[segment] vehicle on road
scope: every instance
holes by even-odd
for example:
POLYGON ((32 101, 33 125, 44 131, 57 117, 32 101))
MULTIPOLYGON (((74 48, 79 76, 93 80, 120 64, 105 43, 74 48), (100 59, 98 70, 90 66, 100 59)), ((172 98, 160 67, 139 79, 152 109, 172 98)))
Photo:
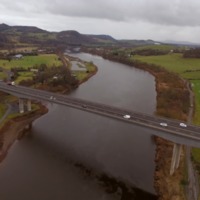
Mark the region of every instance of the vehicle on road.
POLYGON ((8 80, 7 85, 15 86, 15 82, 13 81, 9 81, 8 80))
POLYGON ((168 126, 167 123, 163 122, 161 122, 160 125, 166 127, 168 126))
POLYGON ((132 118, 131 117, 130 115, 124 115, 123 118, 128 119, 132 118))
POLYGON ((182 127, 186 127, 188 126, 184 123, 183 123, 178 124, 182 127))

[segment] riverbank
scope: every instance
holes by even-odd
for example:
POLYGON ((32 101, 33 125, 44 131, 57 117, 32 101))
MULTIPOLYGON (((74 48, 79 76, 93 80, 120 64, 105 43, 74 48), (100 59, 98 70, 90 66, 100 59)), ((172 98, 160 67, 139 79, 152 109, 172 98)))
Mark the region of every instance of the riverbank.
MULTIPOLYGON (((165 87, 167 86, 165 85, 164 85, 165 87)), ((162 85, 161 84, 161 86, 162 86, 162 85)), ((161 87, 160 86, 160 88, 161 88, 161 87)), ((169 171, 168 170, 168 172, 169 172, 169 171)), ((169 176, 169 173, 168 174, 169 176)))
POLYGON ((35 110, 14 118, 7 120, 0 129, 0 162, 5 158, 11 146, 16 140, 21 138, 26 132, 29 126, 31 127, 32 122, 41 116, 47 113, 48 111, 48 109, 43 105, 38 103, 39 109, 35 110))
MULTIPOLYGON (((39 108, 33 111, 24 114, 20 116, 14 117, 10 119, 5 122, 3 120, 3 124, 0 129, 0 162, 5 158, 10 147, 15 141, 15 140, 20 139, 27 130, 26 129, 27 126, 31 125, 31 123, 35 120, 48 112, 48 110, 45 106, 40 103, 36 103, 39 107, 39 108)), ((78 81, 78 85, 82 84, 90 78, 97 73, 98 69, 95 65, 93 65, 91 70, 87 72, 85 77, 79 80, 78 81)), ((68 94, 72 91, 71 88, 65 87, 57 87, 52 91, 66 94, 68 94)), ((53 90, 46 86, 48 85, 42 84, 44 85, 37 86, 38 89, 49 90, 51 91, 53 90)), ((70 59, 66 62, 63 64, 67 67, 69 61, 73 61, 70 59)), ((0 96, 4 99, 6 99, 6 94, 1 94, 4 96, 0 96)), ((79 61, 81 62, 80 58, 79 61)), ((70 58, 69 55, 68 58, 70 58)), ((6 111, 5 108, 4 111, 6 111)))
MULTIPOLYGON (((186 121, 188 116, 190 104, 189 92, 187 87, 187 83, 185 82, 177 75, 157 66, 131 60, 131 58, 127 57, 119 57, 104 51, 103 52, 99 51, 85 49, 82 51, 89 53, 100 56, 106 59, 125 64, 135 67, 142 70, 147 71, 155 77, 156 88, 157 94, 157 102, 156 113, 157 115, 181 120, 186 121)), ((154 184, 156 192, 160 200, 185 200, 184 193, 185 174, 184 167, 185 153, 186 152, 182 151, 180 163, 179 167, 171 177, 170 174, 170 170, 171 160, 173 149, 173 144, 166 140, 162 139, 158 137, 155 137, 156 150, 155 161, 156 164, 154 178, 154 184)))
POLYGON ((155 138, 156 148, 156 152, 155 159, 156 167, 154 177, 154 186, 159 200, 185 200, 184 190, 184 186, 185 182, 183 174, 185 166, 184 167, 185 154, 182 148, 182 153, 181 155, 179 168, 175 170, 174 174, 172 175, 168 174, 170 173, 170 169, 171 159, 173 151, 173 144, 170 142, 164 139, 157 137, 155 138))
POLYGON ((65 63, 65 66, 69 68, 72 72, 73 76, 79 81, 79 85, 85 82, 89 79, 94 75, 96 74, 98 70, 97 66, 96 66, 91 62, 82 61, 82 60, 76 57, 69 56, 68 54, 64 54, 64 57, 62 56, 63 63, 65 63), (76 62, 76 70, 73 70, 72 62, 76 62))

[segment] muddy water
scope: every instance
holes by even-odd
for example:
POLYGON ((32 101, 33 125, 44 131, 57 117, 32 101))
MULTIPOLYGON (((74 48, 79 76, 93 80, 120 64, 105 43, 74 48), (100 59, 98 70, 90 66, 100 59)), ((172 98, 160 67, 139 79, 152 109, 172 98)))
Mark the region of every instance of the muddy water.
MULTIPOLYGON (((49 112, 45 115, 34 122, 32 131, 30 135, 15 143, 10 150, 8 155, 0 167, 0 195, 1 199, 11 200, 17 197, 23 199, 73 199, 153 199, 151 195, 147 195, 138 191, 132 192, 132 196, 125 190, 121 183, 122 182, 138 187, 150 193, 155 193, 153 184, 155 145, 149 130, 97 115, 52 104, 48 104, 49 112), (105 180, 108 177, 118 180, 118 186, 114 183, 109 186, 105 180), (103 173, 107 175, 103 178, 98 175, 103 173)), ((155 83, 153 78, 149 73, 132 68, 128 66, 105 60, 100 57, 82 53, 75 55, 82 59, 94 62, 98 67, 98 73, 72 93, 71 96, 89 100, 113 105, 151 114, 155 111, 156 101, 155 83)))

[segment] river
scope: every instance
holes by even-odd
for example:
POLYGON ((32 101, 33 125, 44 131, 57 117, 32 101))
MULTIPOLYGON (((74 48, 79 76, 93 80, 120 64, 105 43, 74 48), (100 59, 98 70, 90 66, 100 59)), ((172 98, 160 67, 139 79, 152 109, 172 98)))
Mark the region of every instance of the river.
MULTIPOLYGON (((123 191, 117 186, 114 192, 106 189, 104 181, 104 188, 98 174, 106 173, 106 175, 115 179, 139 188, 153 194, 155 193, 153 186, 153 178, 155 166, 155 145, 152 139, 153 132, 146 129, 94 114, 54 104, 48 104, 49 112, 45 115, 35 121, 30 135, 14 143, 9 152, 5 160, 1 163, 0 170, 0 196, 2 200, 13 200, 17 197, 21 200, 27 200, 44 199, 53 200, 57 199, 61 200, 68 199, 72 200, 87 199, 103 200, 122 199, 123 191)), ((81 85, 69 95, 75 97, 112 105, 150 114, 153 114, 156 108, 156 99, 155 82, 154 77, 147 72, 139 70, 135 68, 103 59, 101 57, 83 53, 80 53, 72 55, 88 61, 92 61, 98 68, 97 74, 81 85)), ((142 199, 136 193, 134 199, 142 199)))

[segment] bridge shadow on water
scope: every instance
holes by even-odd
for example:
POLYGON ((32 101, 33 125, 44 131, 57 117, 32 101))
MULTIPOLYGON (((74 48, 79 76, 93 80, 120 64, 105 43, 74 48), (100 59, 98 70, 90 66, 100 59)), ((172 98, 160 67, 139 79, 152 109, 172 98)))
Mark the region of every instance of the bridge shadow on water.
POLYGON ((63 152, 63 149, 57 146, 55 146, 55 144, 44 141, 37 135, 34 135, 35 131, 32 132, 34 133, 30 132, 29 133, 21 139, 25 141, 30 141, 34 140, 34 144, 35 142, 41 147, 42 145, 42 151, 48 151, 54 158, 55 159, 65 163, 65 165, 69 165, 73 167, 77 170, 77 173, 81 175, 84 180, 90 180, 104 190, 105 193, 114 196, 116 200, 118 199, 123 200, 156 200, 159 198, 154 194, 152 194, 141 189, 137 188, 137 186, 132 184, 121 178, 117 178, 108 173, 104 173, 98 168, 91 168, 90 166, 83 162, 75 161, 80 159, 74 154, 63 152))
MULTIPOLYGON (((72 198, 77 192, 77 196, 80 189, 79 181, 75 184, 71 173, 78 174, 86 185, 90 182, 103 190, 106 195, 112 195, 112 199, 131 200, 156 200, 157 198, 153 193, 144 191, 146 189, 137 189, 140 188, 149 188, 148 184, 153 185, 153 181, 149 172, 153 171, 154 154, 152 146, 153 142, 151 133, 146 138, 147 130, 142 128, 136 130, 129 124, 88 113, 66 109, 68 112, 63 112, 63 106, 58 111, 58 116, 53 108, 48 116, 47 114, 33 124, 33 128, 30 134, 26 135, 13 145, 0 172, 0 194, 4 194, 2 190, 8 191, 7 195, 18 195, 27 190, 34 197, 41 197, 40 188, 50 192, 47 199, 51 200, 56 193, 63 193, 63 197, 58 200, 66 199, 66 188, 72 188, 73 193, 70 197, 74 200, 79 198, 72 198), (16 186, 20 179, 20 187, 16 186), (54 182, 58 182, 56 187, 54 182), (62 117, 59 113, 63 113, 62 117)), ((5 199, 12 200, 12 198, 5 199)), ((22 200, 28 198, 21 198, 22 200)))
MULTIPOLYGON (((136 139, 139 134, 142 139, 144 135, 141 136, 140 130, 131 134, 127 132, 131 125, 126 124, 125 129, 120 127, 121 123, 124 128, 124 123, 111 119, 100 116, 93 117, 94 114, 77 111, 70 112, 71 109, 68 109, 68 115, 66 112, 64 117, 59 119, 59 121, 54 129, 47 128, 46 133, 40 134, 40 124, 36 125, 29 137, 35 140, 39 143, 58 158, 66 162, 66 163, 78 169, 84 178, 92 180, 97 184, 103 188, 106 193, 116 195, 116 199, 127 200, 146 200, 144 199, 153 200, 157 199, 155 193, 148 192, 138 188, 141 187, 141 183, 134 183, 127 179, 127 176, 133 177, 138 171, 134 172, 134 166, 136 166, 136 170, 141 167, 141 163, 139 156, 146 160, 152 159, 148 151, 148 145, 155 143, 149 133, 150 144, 146 145, 147 151, 141 153, 139 149, 133 149, 138 147, 143 148, 140 139, 133 140, 134 136, 135 135, 136 139), (75 117, 78 125, 74 125, 73 120, 73 114, 75 117), (98 124, 101 120, 100 126, 101 128, 95 126, 98 124), (121 173, 120 170, 128 170, 124 173, 121 173), (85 133, 85 127, 90 130, 85 133), (77 116, 82 120, 78 121, 77 116), (143 157, 145 153, 148 157, 143 157), (66 118, 68 122, 66 127, 66 118), (113 130, 114 134, 111 133, 113 130), (102 118, 104 119, 102 123, 102 118), (115 139, 113 138, 115 134, 115 139)), ((153 167, 144 164, 141 169, 146 168, 142 175, 145 180, 146 173, 148 173, 147 169, 153 167)), ((53 123, 49 117, 48 119, 48 124, 53 123)), ((56 115, 52 118, 55 119, 56 115)))
MULTIPOLYGON (((69 177, 67 179, 65 172, 61 172, 65 169, 70 173, 74 173, 79 174, 84 181, 86 185, 91 181, 97 187, 104 191, 105 194, 113 196, 111 199, 130 200, 157 200, 156 196, 135 187, 125 180, 114 178, 111 174, 103 173, 98 169, 92 168, 76 161, 76 158, 71 159, 70 156, 63 152, 62 148, 55 146, 55 144, 44 141, 43 138, 39 137, 34 133, 30 132, 22 137, 19 141, 16 141, 8 154, 8 158, 5 159, 5 163, 2 163, 0 174, 0 185, 1 187, 0 192, 1 196, 11 200, 17 194, 24 193, 21 198, 22 200, 33 192, 33 199, 37 196, 41 196, 40 192, 38 188, 42 187, 44 191, 51 187, 52 181, 57 182, 57 178, 61 179, 64 178, 64 182, 61 182, 66 185, 54 185, 52 190, 48 192, 49 194, 57 192, 51 192, 54 190, 62 193, 63 187, 64 186, 65 190, 69 187, 69 183, 74 189, 79 194, 79 185, 74 183, 69 177), (60 166, 55 168, 50 165, 52 161, 48 161, 53 159, 53 166, 57 163, 62 166, 63 169, 59 173, 54 170, 60 170, 60 166), (2 191, 8 191, 6 194, 2 191), (53 171, 56 175, 52 175, 53 171), (12 183, 10 181, 12 176, 12 183), (59 176, 60 173, 62 177, 59 176)), ((72 193, 71 198, 74 200, 73 195, 72 193)), ((64 196, 66 198, 60 198, 59 200, 67 198, 64 196)))

